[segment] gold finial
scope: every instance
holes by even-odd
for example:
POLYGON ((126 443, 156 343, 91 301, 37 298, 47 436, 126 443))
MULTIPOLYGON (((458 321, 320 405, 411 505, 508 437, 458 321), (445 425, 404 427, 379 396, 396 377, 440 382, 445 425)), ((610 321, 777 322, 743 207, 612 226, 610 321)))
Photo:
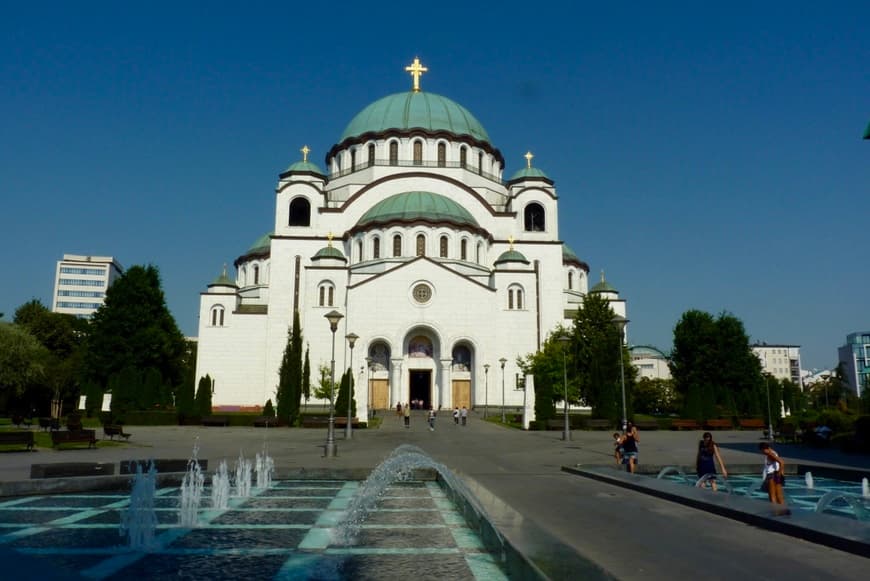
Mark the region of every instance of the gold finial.
POLYGON ((227 265, 225 262, 223 265, 223 276, 226 277, 227 275, 227 265))
POLYGON ((604 269, 601 269, 601 282, 606 282, 605 280, 605 276, 604 269))
POLYGON ((311 150, 310 149, 307 145, 305 145, 299 150, 302 152, 303 156, 303 162, 308 162, 307 157, 311 150))
POLYGON ((508 239, 510 248, 509 248, 512 252, 514 248, 514 243, 515 239, 512 235, 508 239))
POLYGON ((531 161, 534 157, 534 155, 529 151, 527 151, 527 152, 524 156, 527 161, 527 168, 531 168, 531 161))
POLYGON ((332 241, 334 237, 333 233, 330 231, 327 236, 328 240, 328 247, 332 248, 332 241))
POLYGON ((420 78, 424 72, 428 72, 428 68, 421 64, 418 57, 416 57, 410 66, 405 67, 405 70, 410 73, 413 78, 413 92, 420 92, 420 78))

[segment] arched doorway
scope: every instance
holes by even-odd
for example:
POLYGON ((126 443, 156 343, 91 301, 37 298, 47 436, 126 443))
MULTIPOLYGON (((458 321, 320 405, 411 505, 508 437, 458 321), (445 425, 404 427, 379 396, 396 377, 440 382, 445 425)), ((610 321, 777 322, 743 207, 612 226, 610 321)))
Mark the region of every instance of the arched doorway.
POLYGON ((370 346, 368 352, 368 360, 370 373, 369 380, 370 386, 369 401, 372 409, 385 410, 390 408, 389 395, 389 379, 390 347, 385 341, 375 341, 370 346))
POLYGON ((451 377, 452 405, 459 408, 465 407, 470 409, 472 408, 471 385, 471 371, 474 367, 473 362, 473 346, 465 341, 460 341, 453 346, 452 353, 451 377))
POLYGON ((441 384, 443 380, 438 363, 440 353, 439 338, 436 332, 428 327, 417 327, 409 330, 405 336, 405 359, 406 371, 404 379, 407 383, 403 387, 403 391, 414 409, 438 409, 443 400, 441 384))

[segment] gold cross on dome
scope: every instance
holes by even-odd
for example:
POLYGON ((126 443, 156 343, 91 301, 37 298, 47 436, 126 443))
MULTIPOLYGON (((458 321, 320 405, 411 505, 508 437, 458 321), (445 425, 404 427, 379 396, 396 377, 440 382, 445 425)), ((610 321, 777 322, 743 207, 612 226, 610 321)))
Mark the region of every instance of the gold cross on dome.
POLYGON ((328 247, 332 248, 332 241, 334 237, 333 233, 330 231, 327 236, 328 240, 328 247))
POLYGON ((527 151, 527 152, 524 156, 527 161, 527 168, 531 168, 531 161, 534 157, 534 155, 529 151, 527 151))
POLYGON ((416 57, 410 66, 405 67, 405 71, 409 72, 413 78, 413 92, 420 92, 420 78, 424 72, 428 72, 428 68, 421 64, 418 57, 416 57))
POLYGON ((310 149, 307 145, 305 145, 299 150, 302 152, 303 156, 303 162, 307 162, 307 157, 311 150, 310 149))
POLYGON ((510 249, 511 251, 513 250, 515 238, 512 236, 511 235, 508 239, 509 245, 510 245, 510 249))

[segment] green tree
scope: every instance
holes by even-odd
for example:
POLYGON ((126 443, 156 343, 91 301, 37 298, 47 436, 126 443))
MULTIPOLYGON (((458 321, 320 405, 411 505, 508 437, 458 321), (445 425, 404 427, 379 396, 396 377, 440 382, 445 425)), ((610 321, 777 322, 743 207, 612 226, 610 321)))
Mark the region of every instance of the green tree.
MULTIPOLYGON (((715 374, 712 379, 714 401, 720 414, 724 412, 731 416, 744 415, 757 415, 763 411, 766 405, 765 382, 762 373, 760 361, 752 349, 742 321, 728 313, 721 313, 716 320, 716 332, 717 336, 715 374)), ((776 405, 777 409, 772 411, 775 418, 779 416, 780 386, 777 381, 776 388, 777 392, 776 405)), ((771 392, 771 406, 775 401, 771 392)))
POLYGON ((348 405, 348 398, 351 397, 351 417, 356 416, 356 403, 354 395, 354 380, 352 370, 348 369, 342 376, 335 405, 335 414, 339 416, 343 416, 347 413, 348 405))
MULTIPOLYGON (((615 315, 608 301, 597 294, 589 294, 575 316, 573 340, 573 361, 569 360, 569 380, 575 376, 582 398, 592 409, 593 417, 607 419, 615 423, 622 417, 622 376, 620 372, 620 348, 625 383, 626 415, 631 418, 631 394, 636 374, 623 344, 621 334, 612 321, 615 315)), ((569 401, 572 397, 572 390, 569 388, 569 401)))
POLYGON ((47 363, 51 353, 40 343, 38 339, 21 326, 9 323, 0 322, 0 403, 5 410, 10 402, 14 402, 29 388, 44 382, 47 363))
POLYGON ((279 382, 276 396, 277 402, 277 413, 279 418, 286 419, 291 426, 299 419, 299 414, 302 392, 302 378, 303 372, 302 349, 302 335, 298 311, 295 311, 291 328, 288 333, 288 338, 279 372, 279 382))
POLYGON ((308 346, 306 346, 303 368, 302 383, 302 396, 304 399, 306 407, 311 395, 311 371, 308 346))
POLYGON ((199 380, 195 398, 195 405, 196 413, 202 417, 212 415, 212 378, 207 374, 199 380))
POLYGON ((275 412, 272 401, 271 399, 268 399, 265 404, 263 410, 263 416, 267 418, 275 418, 275 412))
POLYGON ((186 341, 186 353, 184 361, 184 374, 182 382, 177 388, 175 394, 175 402, 176 412, 179 420, 196 415, 195 395, 196 385, 196 371, 197 343, 194 341, 186 341))
MULTIPOLYGON (((535 400, 535 413, 536 421, 542 422, 554 418, 556 413, 556 403, 564 401, 564 378, 567 367, 567 358, 573 357, 570 347, 559 341, 559 337, 570 336, 570 332, 564 328, 560 326, 547 338, 539 351, 518 359, 517 363, 524 375, 528 374, 534 376, 535 400)), ((569 402, 573 393, 575 403, 579 399, 576 382, 569 386, 569 402)))
POLYGON ((654 379, 643 377, 636 381, 632 393, 633 410, 637 413, 660 415, 674 413, 678 411, 679 400, 673 387, 673 381, 668 379, 654 379))
POLYGON ((314 392, 314 398, 331 400, 333 396, 333 391, 330 384, 330 365, 322 364, 318 367, 319 375, 319 380, 314 392))
POLYGON ((84 363, 88 377, 101 385, 105 385, 109 377, 127 367, 141 369, 154 368, 160 373, 164 385, 172 389, 181 384, 184 375, 185 341, 166 305, 158 270, 154 265, 144 266, 133 266, 117 279, 107 291, 104 305, 97 310, 92 319, 91 330, 86 343, 87 349, 84 363))
POLYGON ((674 347, 669 364, 676 392, 680 395, 684 403, 683 416, 702 421, 714 415, 713 377, 715 372, 716 356, 716 332, 714 318, 708 313, 696 310, 691 310, 684 313, 674 329, 674 347))

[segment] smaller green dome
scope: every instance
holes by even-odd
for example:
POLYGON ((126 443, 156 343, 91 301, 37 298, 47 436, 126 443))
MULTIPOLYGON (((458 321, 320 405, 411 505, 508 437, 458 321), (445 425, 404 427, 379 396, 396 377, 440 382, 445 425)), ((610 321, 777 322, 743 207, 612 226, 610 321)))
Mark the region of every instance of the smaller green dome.
POLYGON ((579 258, 576 254, 568 245, 563 243, 562 250, 563 262, 580 262, 579 258))
POLYGON ((393 222, 407 222, 417 220, 423 220, 436 223, 447 222, 462 226, 480 227, 478 223, 469 211, 457 202, 443 195, 422 191, 415 191, 396 194, 385 199, 372 206, 358 221, 357 227, 382 224, 393 222))
POLYGON ((615 288, 607 282, 604 275, 604 271, 602 269, 601 274, 601 280, 596 284, 588 291, 591 293, 618 293, 617 289, 615 288))
POLYGON ((340 250, 332 246, 328 246, 321 249, 313 256, 312 260, 317 260, 321 259, 328 258, 338 259, 346 262, 347 260, 344 255, 340 250))
POLYGON ((529 264, 529 262, 523 254, 515 250, 511 249, 502 253, 495 262, 496 265, 507 262, 518 262, 526 264, 529 264))
POLYGON ((235 281, 230 278, 227 274, 225 267, 221 275, 220 275, 213 281, 207 287, 218 286, 225 286, 236 287, 235 281))
POLYGON ((283 173, 289 173, 293 172, 300 173, 314 173, 322 176, 326 175, 317 165, 309 161, 297 161, 290 165, 283 173))
POLYGON ((514 181, 532 178, 541 178, 552 181, 543 171, 536 167, 524 167, 513 174, 509 181, 514 181))
POLYGON ((251 246, 246 252, 246 254, 252 254, 257 252, 270 251, 271 247, 271 239, 272 233, 270 232, 258 238, 251 246))

